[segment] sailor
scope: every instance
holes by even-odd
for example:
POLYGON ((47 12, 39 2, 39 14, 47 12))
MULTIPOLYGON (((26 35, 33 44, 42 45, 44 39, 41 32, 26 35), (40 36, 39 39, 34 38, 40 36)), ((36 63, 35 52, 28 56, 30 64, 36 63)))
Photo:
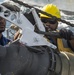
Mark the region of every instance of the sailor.
MULTIPOLYGON (((61 18, 61 15, 59 9, 56 5, 50 4, 45 5, 42 9, 42 11, 47 12, 47 13, 53 15, 51 16, 56 16, 52 18, 40 13, 40 16, 41 20, 43 23, 47 32, 50 31, 55 31, 56 30, 58 26, 58 22, 55 18, 55 17, 60 18, 61 18)), ((63 51, 70 51, 70 53, 73 49, 74 51, 74 45, 73 47, 74 43, 74 40, 71 40, 71 35, 73 35, 73 33, 69 30, 63 29, 62 28, 59 32, 61 36, 61 37, 66 38, 64 40, 59 38, 58 39, 56 38, 52 38, 54 37, 50 38, 49 36, 46 36, 50 41, 52 43, 56 45, 57 45, 58 49, 58 50, 63 51), (65 46, 64 47, 64 45, 65 45, 65 46)))
POLYGON ((5 45, 9 43, 11 41, 5 37, 4 36, 2 33, 5 31, 6 24, 6 20, 4 18, 0 17, 0 45, 4 46, 5 45))

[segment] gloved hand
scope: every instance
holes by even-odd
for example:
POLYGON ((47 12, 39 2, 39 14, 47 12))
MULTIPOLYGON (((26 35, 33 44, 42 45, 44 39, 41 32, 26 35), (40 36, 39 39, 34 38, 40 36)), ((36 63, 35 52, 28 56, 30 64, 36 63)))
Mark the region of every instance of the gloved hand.
POLYGON ((71 37, 73 34, 71 30, 69 30, 62 28, 64 29, 61 29, 59 33, 60 33, 60 36, 67 40, 71 40, 71 37))

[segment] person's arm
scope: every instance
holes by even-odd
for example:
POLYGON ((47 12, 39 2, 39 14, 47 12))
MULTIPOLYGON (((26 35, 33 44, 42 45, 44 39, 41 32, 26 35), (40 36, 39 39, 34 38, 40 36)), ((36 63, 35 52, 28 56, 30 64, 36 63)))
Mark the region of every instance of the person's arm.
POLYGON ((74 50, 74 39, 71 39, 71 37, 73 34, 74 33, 70 30, 64 29, 62 29, 58 32, 60 32, 60 36, 68 41, 68 43, 71 49, 74 50))
POLYGON ((73 33, 71 30, 65 29, 64 28, 59 31, 61 37, 67 40, 71 40, 71 35, 72 37, 73 33))

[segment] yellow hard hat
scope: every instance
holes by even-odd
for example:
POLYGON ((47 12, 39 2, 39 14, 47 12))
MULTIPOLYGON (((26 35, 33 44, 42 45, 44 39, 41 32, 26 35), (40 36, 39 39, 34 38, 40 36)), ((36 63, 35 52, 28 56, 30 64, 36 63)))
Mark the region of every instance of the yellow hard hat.
MULTIPOLYGON (((47 13, 52 15, 53 16, 58 17, 56 18, 61 18, 60 12, 57 6, 52 4, 49 4, 45 5, 42 9, 42 11, 47 12, 47 13)), ((44 17, 49 18, 49 17, 45 15, 40 13, 40 17, 44 17)))

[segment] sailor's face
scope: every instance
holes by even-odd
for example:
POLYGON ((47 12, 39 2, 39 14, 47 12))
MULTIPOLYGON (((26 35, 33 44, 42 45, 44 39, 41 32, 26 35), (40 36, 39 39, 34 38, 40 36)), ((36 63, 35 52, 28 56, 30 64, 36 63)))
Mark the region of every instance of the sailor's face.
POLYGON ((58 23, 57 22, 54 24, 52 24, 48 22, 43 24, 45 25, 47 31, 53 31, 57 29, 58 23))
POLYGON ((42 23, 43 22, 46 29, 46 31, 53 31, 57 29, 58 23, 56 19, 52 18, 41 18, 42 23))
POLYGON ((5 31, 6 24, 6 20, 4 18, 0 17, 0 33, 4 31, 5 31))

